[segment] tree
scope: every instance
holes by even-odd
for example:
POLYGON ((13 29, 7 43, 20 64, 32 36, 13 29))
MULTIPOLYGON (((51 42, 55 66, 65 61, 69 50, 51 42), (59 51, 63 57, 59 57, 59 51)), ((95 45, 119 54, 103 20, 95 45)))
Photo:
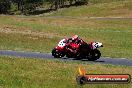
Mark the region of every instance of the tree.
POLYGON ((0 13, 8 13, 8 9, 9 11, 11 7, 11 1, 9 0, 0 0, 0 13))
POLYGON ((23 11, 27 13, 35 10, 37 6, 38 7, 41 6, 43 4, 43 0, 23 0, 23 11))
POLYGON ((64 5, 68 5, 68 6, 76 4, 77 5, 83 5, 87 3, 89 1, 87 0, 0 0, 0 13, 7 13, 12 12, 10 13, 17 11, 20 13, 29 13, 35 11, 35 10, 43 7, 44 3, 46 4, 44 5, 51 5, 51 8, 46 8, 49 10, 55 9, 56 10, 59 8, 66 6, 64 5))

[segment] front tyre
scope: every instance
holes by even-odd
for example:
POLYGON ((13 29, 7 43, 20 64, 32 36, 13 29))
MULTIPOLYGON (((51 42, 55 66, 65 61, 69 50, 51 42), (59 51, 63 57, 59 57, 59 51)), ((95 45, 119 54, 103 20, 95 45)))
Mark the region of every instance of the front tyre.
POLYGON ((59 51, 60 50, 54 49, 52 51, 52 56, 54 56, 54 58, 60 58, 64 57, 64 53, 59 51))
POLYGON ((96 49, 91 52, 89 54, 88 60, 90 61, 94 61, 100 58, 101 56, 101 54, 99 50, 96 49))

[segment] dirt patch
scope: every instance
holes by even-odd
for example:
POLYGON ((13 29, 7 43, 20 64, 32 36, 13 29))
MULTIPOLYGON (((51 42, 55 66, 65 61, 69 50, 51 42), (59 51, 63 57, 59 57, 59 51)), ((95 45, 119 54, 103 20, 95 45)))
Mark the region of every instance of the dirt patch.
MULTIPOLYGON (((55 33, 45 32, 40 32, 28 30, 23 30, 11 29, 8 27, 4 27, 6 28, 0 28, 0 32, 2 33, 13 34, 17 34, 28 35, 40 37, 52 38, 55 37, 62 37, 57 35, 59 34, 55 33)), ((31 38, 31 37, 30 36, 30 38, 31 38)))
POLYGON ((112 12, 113 14, 113 16, 110 17, 113 17, 114 16, 115 13, 115 16, 121 17, 125 18, 123 17, 128 18, 132 18, 132 10, 126 9, 119 9, 117 10, 112 10, 111 14, 112 12))
POLYGON ((61 27, 68 26, 81 26, 86 27, 95 25, 99 25, 99 24, 93 21, 83 18, 77 17, 76 19, 72 19, 72 17, 53 17, 49 18, 51 17, 44 18, 46 17, 42 18, 44 17, 32 18, 26 18, 12 17, 12 19, 18 22, 23 22, 37 24, 45 25, 43 24, 48 25, 57 26, 61 27))

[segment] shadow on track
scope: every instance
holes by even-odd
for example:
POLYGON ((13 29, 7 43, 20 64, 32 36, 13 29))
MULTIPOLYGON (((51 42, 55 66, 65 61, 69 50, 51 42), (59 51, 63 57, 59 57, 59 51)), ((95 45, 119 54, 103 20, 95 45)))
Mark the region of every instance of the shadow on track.
POLYGON ((71 60, 75 61, 73 60, 78 61, 90 62, 94 62, 99 63, 97 62, 101 63, 105 62, 104 63, 106 62, 102 60, 90 61, 87 59, 81 59, 73 58, 69 58, 63 57, 65 58, 60 58, 65 60, 68 59, 66 60, 71 60))

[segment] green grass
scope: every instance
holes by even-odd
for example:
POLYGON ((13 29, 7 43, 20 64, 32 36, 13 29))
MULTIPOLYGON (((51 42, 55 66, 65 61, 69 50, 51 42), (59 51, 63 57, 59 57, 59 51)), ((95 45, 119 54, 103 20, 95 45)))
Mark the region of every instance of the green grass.
POLYGON ((49 16, 68 16, 72 17, 70 16, 75 17, 132 17, 131 15, 132 13, 132 1, 130 0, 90 0, 90 3, 88 5, 84 6, 72 7, 68 9, 67 8, 58 10, 57 12, 53 12, 53 13, 46 15, 49 16))
POLYGON ((105 47, 101 49, 102 56, 105 57, 117 57, 128 58, 132 58, 132 54, 129 52, 132 52, 132 20, 118 20, 120 19, 112 20, 104 20, 90 19, 87 17, 101 17, 131 17, 131 13, 132 5, 131 0, 96 0, 92 1, 90 0, 90 2, 88 6, 83 6, 61 9, 46 16, 7 16, 1 15, 0 18, 0 49, 16 50, 21 51, 32 51, 43 52, 47 52, 49 53, 58 42, 61 39, 66 37, 70 37, 75 34, 77 34, 83 39, 88 42, 93 41, 98 41, 103 43, 105 47))
POLYGON ((52 17, 54 18, 38 17, 31 17, 13 16, 1 16, 0 19, 0 26, 1 24, 0 31, 0 49, 4 49, 24 51, 28 51, 47 52, 51 52, 52 48, 57 44, 59 40, 65 37, 69 37, 75 34, 77 34, 83 39, 88 42, 93 41, 98 41, 103 42, 103 43, 105 47, 101 49, 102 56, 107 57, 121 57, 132 58, 132 54, 129 52, 132 52, 132 40, 131 42, 132 36, 132 20, 106 20, 86 19, 78 19, 62 18, 64 17, 60 18, 52 17))
MULTIPOLYGON (((91 0, 88 6, 73 7, 66 9, 61 9, 56 12, 51 13, 46 16, 41 17, 37 16, 8 16, 0 15, 0 49, 7 50, 27 51, 46 52, 51 52, 52 48, 57 44, 59 40, 65 37, 71 37, 72 35, 77 34, 83 39, 88 42, 93 41, 99 41, 103 43, 104 47, 100 49, 103 57, 119 57, 132 58, 132 53, 131 55, 132 49, 132 20, 104 20, 88 19, 88 17, 131 17, 132 10, 132 5, 131 0, 91 0)), ((46 60, 31 58, 26 58, 4 57, 0 57, 0 88, 132 88, 132 82, 129 84, 89 84, 82 86, 77 85, 75 78, 78 74, 78 67, 81 66, 85 68, 88 74, 128 74, 132 75, 132 67, 124 66, 106 65, 90 63, 78 61, 63 61, 55 59, 56 60, 52 60, 44 59, 46 60)))
POLYGON ((102 3, 106 3, 115 2, 122 1, 126 1, 124 0, 89 0, 89 3, 95 4, 102 3))
POLYGON ((44 60, 38 59, 22 58, 4 57, 0 57, 0 87, 3 88, 89 88, 87 87, 94 88, 132 88, 132 83, 128 84, 89 84, 82 86, 77 85, 76 80, 75 81, 77 74, 78 76, 78 67, 81 66, 86 69, 87 73, 90 74, 128 74, 132 75, 132 67, 122 66, 108 65, 94 64, 85 62, 73 61, 61 61, 56 59, 54 60, 44 60))
POLYGON ((29 35, 15 34, 10 34, 0 33, 0 37, 3 37, 1 38, 0 39, 1 44, 0 48, 3 49, 11 50, 24 51, 34 51, 45 52, 49 52, 54 47, 54 43, 59 39, 53 38, 54 39, 46 37, 42 36, 43 37, 29 35))

